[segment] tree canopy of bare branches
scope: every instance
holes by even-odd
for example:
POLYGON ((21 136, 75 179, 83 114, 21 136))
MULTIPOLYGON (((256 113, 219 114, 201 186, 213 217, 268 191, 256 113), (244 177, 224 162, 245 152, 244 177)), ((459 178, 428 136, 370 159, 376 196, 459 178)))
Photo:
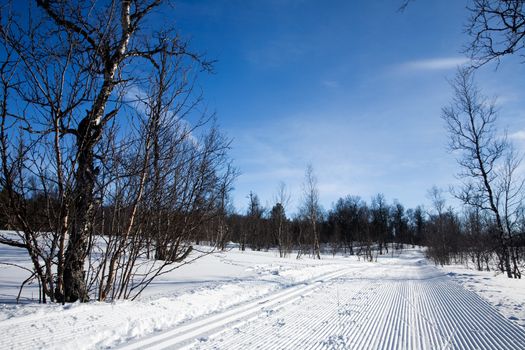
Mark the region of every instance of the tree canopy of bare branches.
POLYGON ((467 7, 471 15, 467 23, 467 32, 471 37, 472 41, 465 47, 466 51, 474 60, 474 66, 480 66, 490 61, 497 60, 504 56, 516 53, 522 53, 525 46, 525 2, 522 0, 474 0, 467 7))
POLYGON ((62 302, 86 301, 94 296, 99 299, 130 297, 132 290, 139 292, 169 264, 183 261, 193 251, 189 242, 202 223, 218 212, 217 204, 226 197, 235 174, 227 155, 229 141, 214 125, 214 116, 200 109, 201 97, 195 86, 197 72, 212 70, 211 62, 191 51, 175 29, 158 25, 152 20, 159 10, 173 10, 160 0, 78 1, 37 0, 24 5, 19 14, 8 4, 1 8, 0 43, 5 51, 0 69, 2 88, 0 141, 2 208, 16 234, 0 238, 0 242, 26 248, 42 285, 43 297, 62 302), (151 251, 163 262, 140 270, 135 264, 151 251))
MULTIPOLYGON (((467 5, 467 9, 470 14, 466 21, 465 26, 466 32, 470 37, 470 42, 464 45, 464 52, 469 55, 472 60, 473 67, 477 68, 489 62, 494 61, 499 62, 502 57, 518 53, 522 56, 525 48, 525 1, 521 0, 470 0, 467 5)), ((399 12, 405 11, 414 0, 404 0, 400 2, 399 12)))

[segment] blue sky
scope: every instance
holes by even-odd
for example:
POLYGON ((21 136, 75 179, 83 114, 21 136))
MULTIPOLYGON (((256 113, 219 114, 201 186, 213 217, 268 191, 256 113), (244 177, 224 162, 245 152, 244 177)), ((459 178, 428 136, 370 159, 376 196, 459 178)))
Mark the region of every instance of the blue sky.
MULTIPOLYGON (((463 29, 468 15, 465 0, 414 1, 403 14, 397 11, 402 0, 346 1, 280 0, 176 1, 175 22, 194 48, 217 61, 214 75, 200 77, 208 108, 217 112, 219 124, 233 140, 231 154, 241 173, 235 184, 233 203, 240 212, 245 210, 249 191, 255 191, 264 205, 271 205, 280 181, 285 182, 293 197, 288 210, 294 213, 301 198, 301 185, 307 163, 311 163, 318 180, 321 203, 327 210, 340 196, 357 195, 368 201, 375 193, 383 193, 390 201, 397 199, 407 207, 428 203, 427 190, 434 185, 445 188, 458 182, 454 176, 458 169, 453 155, 447 152, 447 136, 440 118, 441 108, 450 101, 452 94, 447 79, 452 78, 458 65, 466 61, 460 49, 469 40, 463 29)), ((525 68, 518 57, 503 59, 500 66, 488 65, 477 71, 477 82, 488 96, 499 96, 501 129, 506 128, 520 149, 524 150, 525 126, 523 75, 525 68)))

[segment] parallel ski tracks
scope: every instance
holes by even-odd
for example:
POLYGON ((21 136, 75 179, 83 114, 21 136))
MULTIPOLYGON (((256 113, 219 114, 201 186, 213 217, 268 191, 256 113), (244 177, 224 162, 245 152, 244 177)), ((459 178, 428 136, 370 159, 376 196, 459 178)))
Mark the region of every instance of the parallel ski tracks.
MULTIPOLYGON (((450 278, 427 265, 402 267, 395 265, 389 277, 388 267, 382 266, 387 277, 379 279, 372 273, 370 278, 357 277, 351 268, 338 270, 318 276, 308 281, 282 289, 260 298, 180 325, 173 329, 124 344, 119 348, 128 350, 137 349, 262 349, 266 350, 299 349, 455 349, 525 350, 525 329, 505 318, 492 306, 475 293, 465 289, 450 278)), ((5 320, 0 328, 4 330, 4 336, 10 337, 9 326, 19 329, 22 323, 26 325, 24 334, 18 336, 17 348, 34 348, 36 344, 29 335, 33 332, 39 333, 38 327, 46 327, 45 315, 28 320, 5 320)), ((110 328, 119 322, 118 314, 96 320, 79 317, 83 308, 69 310, 61 322, 68 324, 73 322, 80 334, 87 333, 90 322, 103 322, 110 328)), ((64 332, 55 332, 53 341, 55 345, 57 338, 67 340, 71 335, 64 332)), ((46 342, 40 342, 38 346, 46 348, 46 342)))
POLYGON ((227 326, 232 327, 236 325, 250 321, 266 311, 276 308, 282 308, 287 305, 295 302, 305 297, 321 284, 340 277, 348 273, 347 269, 340 269, 333 272, 327 273, 300 284, 289 287, 256 300, 210 316, 181 325, 172 330, 148 337, 119 347, 120 350, 150 349, 166 349, 179 348, 188 345, 195 339, 205 339, 208 335, 216 333, 220 331, 227 326))
POLYGON ((191 345, 193 349, 403 349, 525 349, 525 330, 505 318, 476 294, 466 290, 446 276, 440 276, 430 279, 389 280, 353 279, 348 275, 333 279, 310 290, 309 295, 277 310, 263 312, 237 327, 227 327, 222 331, 200 339, 191 345))

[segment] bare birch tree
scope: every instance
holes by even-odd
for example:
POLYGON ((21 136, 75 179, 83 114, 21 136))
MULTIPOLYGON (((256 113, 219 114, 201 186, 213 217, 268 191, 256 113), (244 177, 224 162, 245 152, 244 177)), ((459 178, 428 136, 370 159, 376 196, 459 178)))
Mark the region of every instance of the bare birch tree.
POLYGON ((2 97, 2 114, 0 138, 1 168, 0 183, 9 203, 3 207, 17 235, 0 238, 0 242, 26 248, 42 287, 44 298, 62 302, 87 301, 92 295, 99 299, 129 297, 131 288, 138 292, 163 270, 163 266, 186 259, 192 250, 188 242, 210 214, 213 202, 229 190, 234 173, 226 154, 230 143, 213 125, 205 131, 198 129, 210 124, 212 117, 203 112, 192 124, 188 120, 202 99, 193 90, 194 73, 211 70, 211 64, 190 50, 174 29, 157 26, 149 18, 166 3, 160 0, 123 0, 106 2, 37 0, 26 5, 31 20, 13 12, 8 4, 1 8, 0 43, 6 51, 1 67, 2 97), (152 241, 163 263, 142 273, 143 279, 135 283, 133 277, 138 268, 135 264, 148 250, 152 241), (46 207, 38 224, 33 221, 37 199, 46 207), (102 237, 105 241, 104 259, 94 250, 102 237))
POLYGON ((304 219, 308 223, 309 231, 309 235, 311 239, 311 249, 312 255, 318 259, 320 259, 320 236, 319 223, 322 219, 322 214, 319 202, 319 195, 317 181, 312 165, 308 164, 305 172, 305 176, 303 186, 303 202, 300 211, 304 219))
POLYGON ((280 257, 286 257, 290 251, 291 239, 287 223, 286 212, 286 208, 290 201, 290 195, 287 190, 284 182, 280 182, 279 186, 274 200, 275 204, 270 213, 270 217, 277 243, 280 257))
POLYGON ((522 185, 516 186, 515 169, 515 160, 506 161, 508 166, 504 167, 505 159, 516 159, 515 155, 509 152, 509 144, 505 137, 499 137, 496 127, 497 116, 495 102, 487 99, 475 84, 472 71, 465 69, 460 69, 451 85, 454 90, 454 97, 452 103, 443 109, 442 115, 450 135, 450 149, 458 154, 458 162, 462 170, 458 175, 464 181, 461 189, 455 192, 456 197, 468 206, 475 206, 490 213, 494 221, 495 230, 494 234, 499 246, 498 253, 500 261, 500 270, 507 273, 508 277, 519 277, 518 266, 511 268, 511 239, 513 232, 505 224, 514 215, 509 208, 505 209, 505 202, 512 200, 515 206, 522 190, 522 185), (505 201, 502 197, 507 191, 509 200, 505 201))

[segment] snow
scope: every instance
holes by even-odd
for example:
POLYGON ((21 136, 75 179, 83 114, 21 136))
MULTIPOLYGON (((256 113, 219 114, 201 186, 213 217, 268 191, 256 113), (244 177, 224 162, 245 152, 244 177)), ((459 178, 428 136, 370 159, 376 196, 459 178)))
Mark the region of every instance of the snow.
POLYGON ((443 266, 441 269, 465 288, 476 293, 495 307, 496 309, 510 320, 514 321, 521 326, 525 328, 525 279, 508 279, 505 274, 500 273, 497 271, 480 271, 469 269, 460 265, 443 266))
POLYGON ((349 257, 325 255, 319 260, 308 258, 279 258, 276 251, 262 252, 231 250, 211 254, 159 277, 137 301, 129 301, 77 303, 63 306, 55 304, 41 305, 34 303, 38 295, 37 285, 33 284, 24 288, 20 304, 14 304, 20 283, 30 275, 28 271, 4 263, 12 263, 31 268, 23 249, 0 246, 0 349, 98 349, 118 347, 126 349, 179 347, 184 346, 197 349, 216 348, 269 348, 268 339, 272 338, 272 348, 385 348, 415 349, 454 346, 460 348, 525 348, 525 280, 510 280, 490 272, 478 272, 458 266, 438 268, 428 263, 420 249, 409 249, 400 254, 379 257, 377 262, 358 261, 355 256, 349 257), (481 318, 472 317, 473 309, 481 318))
MULTIPOLYGON (((24 305, 13 305, 20 282, 29 276, 28 272, 13 266, 0 264, 0 292, 2 303, 0 307, 0 330, 4 335, 0 340, 0 348, 85 349, 111 347, 122 342, 172 327, 183 322, 226 309, 231 306, 255 299, 274 291, 302 283, 317 276, 342 267, 345 259, 341 258, 318 261, 307 259, 298 260, 294 258, 280 259, 274 251, 270 253, 232 250, 208 255, 191 264, 185 265, 155 280, 138 301, 118 301, 111 303, 92 302, 87 304, 53 305, 40 305, 28 302, 37 300, 38 290, 35 284, 25 288, 23 294, 24 305)), ((30 268, 22 249, 1 246, 0 263, 13 262, 30 268)))

